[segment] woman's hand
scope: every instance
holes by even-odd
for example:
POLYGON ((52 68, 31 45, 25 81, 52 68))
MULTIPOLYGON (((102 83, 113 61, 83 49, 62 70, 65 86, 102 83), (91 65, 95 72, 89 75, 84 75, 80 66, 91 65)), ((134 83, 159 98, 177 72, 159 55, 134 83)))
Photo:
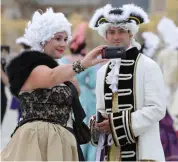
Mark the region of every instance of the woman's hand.
MULTIPOLYGON (((65 82, 71 80, 76 73, 73 69, 73 65, 71 64, 61 65, 56 67, 52 69, 45 65, 40 65, 34 68, 30 74, 28 78, 24 84, 21 89, 22 91, 33 90, 39 88, 49 88, 60 84, 65 82)), ((106 47, 106 45, 101 46, 97 47, 87 54, 81 62, 81 66, 84 68, 87 68, 94 65, 104 62, 108 59, 101 59, 97 58, 101 53, 102 49, 106 47)))
POLYGON ((97 56, 101 55, 102 49, 108 46, 104 45, 100 45, 102 46, 99 46, 95 48, 87 54, 81 62, 82 67, 85 68, 89 68, 87 67, 93 66, 99 63, 102 63, 108 60, 108 59, 97 58, 97 56))

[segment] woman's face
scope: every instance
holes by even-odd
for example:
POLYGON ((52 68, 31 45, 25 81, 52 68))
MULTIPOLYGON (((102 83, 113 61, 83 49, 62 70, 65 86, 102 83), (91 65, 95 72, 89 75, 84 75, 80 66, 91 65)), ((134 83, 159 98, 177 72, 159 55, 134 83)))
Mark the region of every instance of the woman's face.
POLYGON ((67 34, 66 32, 59 32, 55 34, 53 38, 49 41, 45 43, 44 48, 44 52, 55 59, 58 59, 62 57, 64 52, 66 48, 68 39, 67 34))

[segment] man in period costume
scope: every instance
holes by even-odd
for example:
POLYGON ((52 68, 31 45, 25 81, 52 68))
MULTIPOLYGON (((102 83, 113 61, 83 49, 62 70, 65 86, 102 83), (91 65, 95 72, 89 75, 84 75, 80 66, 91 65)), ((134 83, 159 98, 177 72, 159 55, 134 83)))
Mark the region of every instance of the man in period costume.
POLYGON ((100 68, 97 74, 96 89, 96 105, 97 115, 90 120, 90 126, 92 134, 92 143, 97 145, 96 161, 101 161, 105 160, 112 161, 118 160, 123 161, 152 160, 161 161, 165 160, 163 149, 160 139, 159 122, 165 115, 166 109, 165 99, 164 84, 162 73, 158 65, 152 60, 139 52, 141 47, 139 43, 134 38, 134 37, 138 31, 140 24, 148 22, 148 16, 141 8, 132 4, 124 5, 120 8, 115 8, 110 5, 107 5, 97 10, 94 14, 90 22, 90 27, 98 32, 106 41, 109 46, 124 47, 126 51, 122 58, 112 59, 110 61, 100 68), (95 136, 99 134, 99 138, 95 136))

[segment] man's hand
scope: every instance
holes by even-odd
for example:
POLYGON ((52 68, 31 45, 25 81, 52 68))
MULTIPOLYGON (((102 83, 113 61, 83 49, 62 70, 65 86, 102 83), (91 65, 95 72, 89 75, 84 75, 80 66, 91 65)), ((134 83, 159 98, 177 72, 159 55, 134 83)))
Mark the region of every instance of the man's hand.
POLYGON ((103 122, 99 123, 96 122, 95 125, 96 130, 103 133, 110 134, 111 132, 109 121, 108 117, 107 119, 106 117, 105 120, 103 122))

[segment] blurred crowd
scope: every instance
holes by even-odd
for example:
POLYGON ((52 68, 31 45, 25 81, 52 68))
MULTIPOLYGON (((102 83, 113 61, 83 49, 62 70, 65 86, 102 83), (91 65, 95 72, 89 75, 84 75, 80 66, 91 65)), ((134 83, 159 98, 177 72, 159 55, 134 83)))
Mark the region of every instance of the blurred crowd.
MULTIPOLYGON (((167 17, 162 17, 159 21, 156 28, 157 28, 156 32, 148 31, 140 33, 143 41, 142 44, 142 48, 140 52, 158 63, 163 73, 165 83, 166 87, 167 110, 166 115, 160 122, 160 135, 166 158, 167 161, 178 160, 178 27, 173 20, 167 17)), ((20 104, 17 98, 13 96, 8 98, 5 88, 8 89, 9 85, 6 73, 5 68, 9 61, 22 52, 31 49, 29 42, 22 36, 16 39, 16 45, 20 47, 18 52, 14 52, 8 44, 1 44, 1 125, 6 127, 8 130, 8 123, 5 123, 4 120, 9 110, 14 111, 18 114, 16 121, 18 122, 21 116, 21 111, 20 104), (10 105, 6 104, 10 102, 10 105), (9 98, 11 101, 8 101, 9 98)), ((86 113, 85 123, 88 123, 90 117, 95 114, 96 108, 95 88, 96 80, 96 73, 100 66, 94 66, 77 75, 76 77, 79 84, 80 90, 80 101, 86 113)), ((60 64, 67 64, 72 63, 77 60, 82 59, 86 54, 88 42, 87 38, 88 26, 88 22, 83 20, 80 24, 76 25, 76 28, 74 29, 68 52, 61 58, 63 59, 57 60, 60 64)), ((86 144, 81 146, 85 157, 88 161, 93 161, 95 157, 96 148, 90 144, 86 144)), ((13 129, 8 131, 13 132, 13 129)), ((96 47, 99 43, 95 45, 96 47)), ((3 137, 0 138, 3 140, 3 137)))

